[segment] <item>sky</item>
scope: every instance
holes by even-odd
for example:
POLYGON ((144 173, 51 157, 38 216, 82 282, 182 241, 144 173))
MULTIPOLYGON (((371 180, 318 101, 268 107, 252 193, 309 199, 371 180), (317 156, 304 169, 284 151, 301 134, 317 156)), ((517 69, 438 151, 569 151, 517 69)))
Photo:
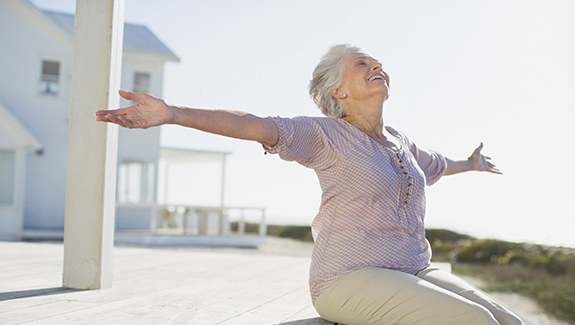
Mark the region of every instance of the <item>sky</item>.
MULTIPOLYGON (((170 103, 191 107, 248 111, 259 116, 321 116, 306 90, 315 65, 331 44, 351 43, 362 47, 383 63, 383 68, 391 77, 390 99, 384 105, 384 123, 402 131, 420 147, 436 150, 453 159, 465 159, 480 142, 484 142, 484 154, 491 156, 502 172, 502 176, 478 172, 447 176, 427 189, 427 228, 444 228, 478 237, 575 247, 575 190, 569 184, 575 180, 573 143, 575 139, 573 123, 575 76, 575 2, 571 0, 484 0, 395 1, 377 0, 211 0, 125 0, 125 22, 145 25, 181 58, 181 63, 166 63, 163 97, 170 103)), ((176 126, 162 127, 162 144, 166 146, 231 152, 226 168, 225 205, 266 207, 268 223, 309 225, 319 208, 321 191, 313 171, 271 155, 264 155, 260 144, 215 136, 176 126)), ((74 13, 74 0, 32 0, 39 8, 74 13)), ((217 204, 219 197, 210 186, 201 200, 209 204, 217 204)), ((181 196, 199 198, 198 193, 182 189, 181 196)), ((209 174, 217 185, 218 171, 212 167, 209 174)), ((181 171, 181 178, 196 177, 190 172, 181 171)))

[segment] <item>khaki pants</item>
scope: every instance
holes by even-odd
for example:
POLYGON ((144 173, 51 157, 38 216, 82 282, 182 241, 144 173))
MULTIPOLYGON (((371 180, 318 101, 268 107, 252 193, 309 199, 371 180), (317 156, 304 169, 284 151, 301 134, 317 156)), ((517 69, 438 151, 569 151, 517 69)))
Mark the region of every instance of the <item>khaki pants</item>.
POLYGON ((350 325, 355 324, 517 324, 523 324, 519 317, 500 305, 484 293, 457 277, 445 271, 431 267, 424 269, 415 275, 383 268, 369 267, 354 272, 332 285, 319 296, 314 305, 319 314, 328 321, 350 325))

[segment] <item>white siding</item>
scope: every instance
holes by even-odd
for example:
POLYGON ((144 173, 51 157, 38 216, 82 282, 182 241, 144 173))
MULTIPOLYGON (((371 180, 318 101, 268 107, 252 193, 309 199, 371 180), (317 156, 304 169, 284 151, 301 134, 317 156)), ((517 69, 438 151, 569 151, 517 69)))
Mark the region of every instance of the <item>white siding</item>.
POLYGON ((24 201, 24 186, 22 181, 24 176, 25 170, 24 172, 25 151, 22 147, 18 148, 0 148, 0 150, 5 150, 5 152, 14 152, 14 178, 12 203, 6 204, 0 204, 0 239, 7 239, 11 240, 15 239, 19 239, 22 228, 22 212, 24 201))
MULTIPOLYGON (((26 3, 15 0, 2 0, 0 4, 0 43, 3 49, 0 53, 0 102, 43 146, 43 155, 37 155, 30 151, 19 150, 19 162, 26 165, 19 170, 21 180, 25 180, 25 191, 22 195, 24 228, 63 228, 64 223, 67 158, 73 40, 54 23, 49 16, 26 3), (60 83, 58 96, 41 96, 38 90, 41 76, 42 60, 58 61, 60 65, 60 83)), ((120 130, 118 158, 120 162, 124 159, 152 162, 156 165, 154 184, 157 184, 157 165, 159 158, 159 127, 146 130, 120 130)), ((132 90, 134 72, 150 72, 150 92, 158 97, 162 95, 163 70, 164 60, 156 55, 133 53, 124 53, 122 76, 122 88, 132 90)), ((152 204, 137 214, 131 213, 129 218, 124 218, 128 225, 132 222, 149 225, 149 215, 152 211, 152 204)), ((119 211, 117 217, 121 219, 123 212, 119 211)), ((128 102, 122 101, 120 106, 126 106, 128 102)), ((0 134, 0 139, 8 139, 0 134)))
POLYGON ((17 0, 0 1, 0 42, 10 51, 0 51, 0 70, 2 74, 0 81, 0 100, 16 119, 34 136, 42 142, 44 149, 44 156, 39 156, 29 153, 26 162, 26 204, 24 210, 25 225, 29 227, 63 227, 64 214, 67 146, 72 44, 67 38, 17 0), (41 73, 41 62, 45 59, 61 61, 60 96, 39 96, 38 89, 41 73))

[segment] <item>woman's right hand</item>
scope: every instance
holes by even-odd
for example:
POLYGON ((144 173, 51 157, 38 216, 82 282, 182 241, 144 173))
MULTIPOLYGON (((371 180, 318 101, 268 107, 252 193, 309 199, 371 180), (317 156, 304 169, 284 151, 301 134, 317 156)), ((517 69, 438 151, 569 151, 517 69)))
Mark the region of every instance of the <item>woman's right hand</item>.
POLYGON ((271 147, 275 146, 279 140, 279 131, 275 123, 270 119, 258 117, 248 113, 222 110, 210 110, 170 106, 163 100, 145 93, 135 93, 119 90, 120 95, 125 99, 138 102, 137 104, 124 108, 112 110, 103 110, 96 112, 96 121, 114 123, 126 128, 137 128, 144 129, 165 124, 175 124, 211 133, 233 138, 256 141, 271 147))
POLYGON ((131 101, 137 101, 137 104, 124 108, 112 110, 102 110, 95 113, 96 119, 98 121, 113 123, 129 129, 136 128, 144 129, 164 124, 173 123, 175 116, 174 107, 167 105, 165 101, 145 93, 136 93, 120 90, 119 91, 120 96, 131 101))

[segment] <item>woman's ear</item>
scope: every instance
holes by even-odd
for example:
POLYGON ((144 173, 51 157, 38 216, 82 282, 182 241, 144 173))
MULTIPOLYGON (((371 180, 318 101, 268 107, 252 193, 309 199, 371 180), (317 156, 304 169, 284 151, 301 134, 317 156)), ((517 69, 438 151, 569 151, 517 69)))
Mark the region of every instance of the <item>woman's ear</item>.
POLYGON ((333 97, 337 99, 344 99, 348 96, 340 90, 340 88, 336 88, 338 89, 330 89, 330 92, 333 97))

